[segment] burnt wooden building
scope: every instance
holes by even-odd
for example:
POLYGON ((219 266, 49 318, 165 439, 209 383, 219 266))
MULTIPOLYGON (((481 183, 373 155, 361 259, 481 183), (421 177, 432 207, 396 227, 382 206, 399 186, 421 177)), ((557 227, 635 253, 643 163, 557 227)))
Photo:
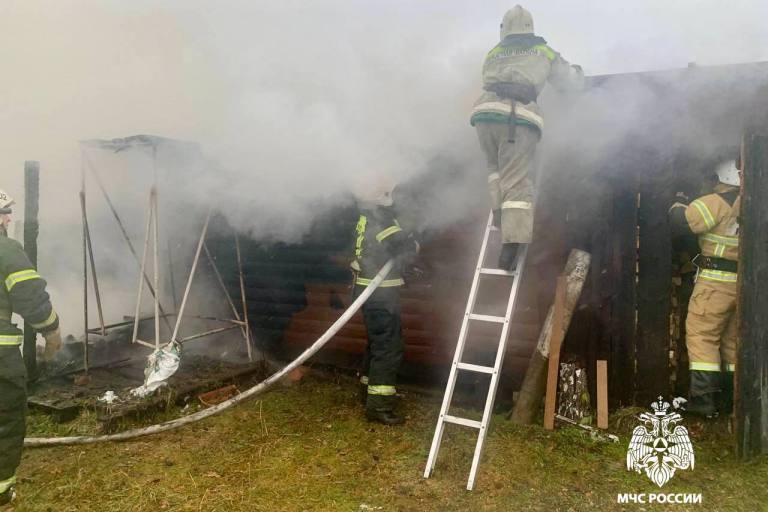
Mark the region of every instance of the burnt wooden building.
MULTIPOLYGON (((592 77, 588 89, 576 97, 544 98, 558 113, 549 117, 540 153, 542 157, 535 235, 510 336, 500 391, 501 400, 519 385, 554 293, 555 281, 571 248, 579 248, 593 255, 589 276, 565 341, 565 357, 577 360, 592 372, 596 359, 608 359, 610 400, 614 406, 632 404, 646 405, 657 396, 684 395, 687 391, 687 363, 684 339, 684 316, 693 276, 685 262, 696 252, 695 243, 670 237, 666 211, 679 198, 691 200, 711 190, 715 164, 740 153, 745 133, 751 133, 746 152, 747 187, 754 187, 754 199, 745 201, 746 216, 765 208, 765 167, 765 154, 756 149, 766 132, 764 111, 768 102, 768 64, 747 64, 592 77)), ((349 263, 356 214, 353 207, 329 212, 298 245, 250 240, 244 243, 249 318, 261 345, 287 359, 316 340, 351 302, 349 263)), ((405 376, 425 380, 437 387, 445 382, 466 300, 486 213, 480 209, 450 227, 423 232, 422 275, 411 275, 403 292, 403 332, 406 344, 405 376)), ((352 368, 359 362, 367 337, 359 313, 322 352, 324 360, 352 368)), ((468 345, 478 363, 490 355, 497 333, 480 329, 470 334, 468 345)), ((506 290, 480 298, 491 308, 502 303, 506 290)), ((755 279, 765 281, 765 247, 749 257, 764 263, 755 279)), ((423 181, 403 185, 409 198, 418 198, 423 181)), ((767 345, 765 329, 742 326, 742 334, 757 329, 758 344, 767 345)), ((426 182, 449 179, 443 169, 432 169, 426 182)), ((755 281, 751 278, 743 287, 754 294, 755 281)), ((765 225, 751 234, 765 237, 765 225)), ((226 267, 227 255, 218 256, 226 267)))

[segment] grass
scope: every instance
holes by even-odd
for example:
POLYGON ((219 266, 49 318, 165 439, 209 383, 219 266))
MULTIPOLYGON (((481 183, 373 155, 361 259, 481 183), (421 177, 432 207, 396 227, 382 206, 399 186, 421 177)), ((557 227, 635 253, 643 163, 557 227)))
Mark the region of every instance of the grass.
MULTIPOLYGON (((607 444, 594 441, 577 429, 565 428, 550 433, 538 427, 520 427, 498 417, 494 418, 474 492, 465 489, 475 438, 472 431, 457 426, 447 431, 434 477, 424 480, 422 476, 439 404, 420 396, 408 395, 403 404, 410 421, 403 427, 384 427, 364 422, 353 380, 343 377, 325 379, 309 376, 294 386, 280 388, 218 416, 178 430, 124 443, 26 450, 20 472, 18 511, 235 511, 372 510, 393 511, 620 510, 641 508, 616 503, 617 493, 659 492, 646 477, 628 472, 624 466, 628 433, 633 425, 627 414, 615 416, 622 443, 607 444)), ((690 425, 696 454, 696 469, 678 472, 662 491, 703 493, 704 506, 675 506, 675 510, 767 510, 768 459, 743 464, 735 460, 723 422, 713 425, 690 425)), ((95 427, 93 418, 80 418, 69 427, 54 426, 35 416, 30 423, 30 435, 87 432, 95 427)))

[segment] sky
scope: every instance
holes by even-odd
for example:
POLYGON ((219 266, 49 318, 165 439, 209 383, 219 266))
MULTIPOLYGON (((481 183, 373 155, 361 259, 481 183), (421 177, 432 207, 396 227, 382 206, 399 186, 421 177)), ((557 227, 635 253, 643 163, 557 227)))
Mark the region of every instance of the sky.
MULTIPOLYGON (((232 223, 245 232, 294 239, 312 222, 315 201, 332 198, 381 172, 402 180, 425 172, 438 158, 483 172, 484 164, 468 114, 480 88, 480 69, 485 52, 497 43, 500 18, 514 3, 497 1, 329 0, 323 1, 203 0, 1 0, 0 11, 0 187, 15 196, 23 196, 23 161, 38 160, 41 166, 41 271, 59 274, 59 290, 76 285, 79 249, 79 140, 146 133, 199 142, 211 171, 178 191, 161 191, 161 198, 179 191, 199 203, 225 208, 232 223)), ((582 66, 587 76, 684 67, 693 62, 703 66, 768 60, 768 3, 760 0, 590 1, 551 0, 523 3, 533 13, 536 31, 567 59, 582 66)), ((138 227, 143 222, 140 209, 128 217, 138 227)))

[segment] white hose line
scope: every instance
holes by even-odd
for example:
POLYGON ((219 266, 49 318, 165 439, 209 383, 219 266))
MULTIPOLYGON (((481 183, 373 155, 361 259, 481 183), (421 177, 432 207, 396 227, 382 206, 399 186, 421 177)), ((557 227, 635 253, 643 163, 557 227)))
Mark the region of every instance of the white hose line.
POLYGON ((196 422, 219 413, 247 399, 264 392, 287 374, 302 364, 319 350, 347 323, 391 271, 395 260, 391 259, 382 268, 376 276, 363 292, 320 338, 309 347, 291 363, 265 380, 240 394, 224 402, 193 414, 180 418, 142 428, 109 435, 59 437, 47 438, 25 438, 23 446, 30 447, 88 444, 111 441, 120 441, 171 430, 192 423, 196 422))

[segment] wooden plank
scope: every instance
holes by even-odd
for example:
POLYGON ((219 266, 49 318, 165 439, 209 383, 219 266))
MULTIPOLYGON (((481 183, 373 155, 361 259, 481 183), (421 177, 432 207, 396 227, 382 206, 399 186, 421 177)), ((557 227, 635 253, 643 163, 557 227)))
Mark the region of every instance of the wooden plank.
POLYGON ((612 292, 610 324, 609 330, 610 352, 609 360, 611 397, 616 407, 632 404, 635 369, 634 363, 636 324, 636 276, 637 254, 637 193, 634 186, 623 184, 615 185, 613 205, 611 247, 612 261, 609 267, 612 280, 612 292))
POLYGON ((745 459, 768 453, 768 314, 768 295, 763 288, 768 279, 768 191, 768 135, 749 134, 744 138, 743 153, 744 170, 740 222, 739 300, 738 315, 741 341, 737 360, 735 405, 737 449, 738 455, 745 459))
POLYGON ((608 429, 608 377, 607 360, 597 360, 597 427, 603 429, 608 429))
MULTIPOLYGON (((39 225, 38 221, 39 203, 39 161, 25 161, 24 167, 25 185, 24 216, 24 249, 32 265, 37 268, 38 256, 38 243, 39 225)), ((37 331, 25 322, 23 344, 23 356, 29 382, 38 379, 38 372, 36 354, 36 345, 37 331)))
POLYGON ((672 202, 673 189, 664 180, 651 180, 641 184, 638 214, 639 241, 637 296, 637 320, 635 398, 637 404, 647 404, 652 402, 659 396, 668 396, 670 389, 669 364, 671 291, 671 242, 667 212, 669 206, 672 202))
POLYGON ((567 283, 566 277, 561 275, 557 280, 552 326, 552 336, 550 344, 550 351, 548 364, 547 385, 545 399, 544 422, 544 428, 550 430, 554 430, 554 421, 557 393, 558 373, 561 349, 564 336, 565 294, 567 283))

